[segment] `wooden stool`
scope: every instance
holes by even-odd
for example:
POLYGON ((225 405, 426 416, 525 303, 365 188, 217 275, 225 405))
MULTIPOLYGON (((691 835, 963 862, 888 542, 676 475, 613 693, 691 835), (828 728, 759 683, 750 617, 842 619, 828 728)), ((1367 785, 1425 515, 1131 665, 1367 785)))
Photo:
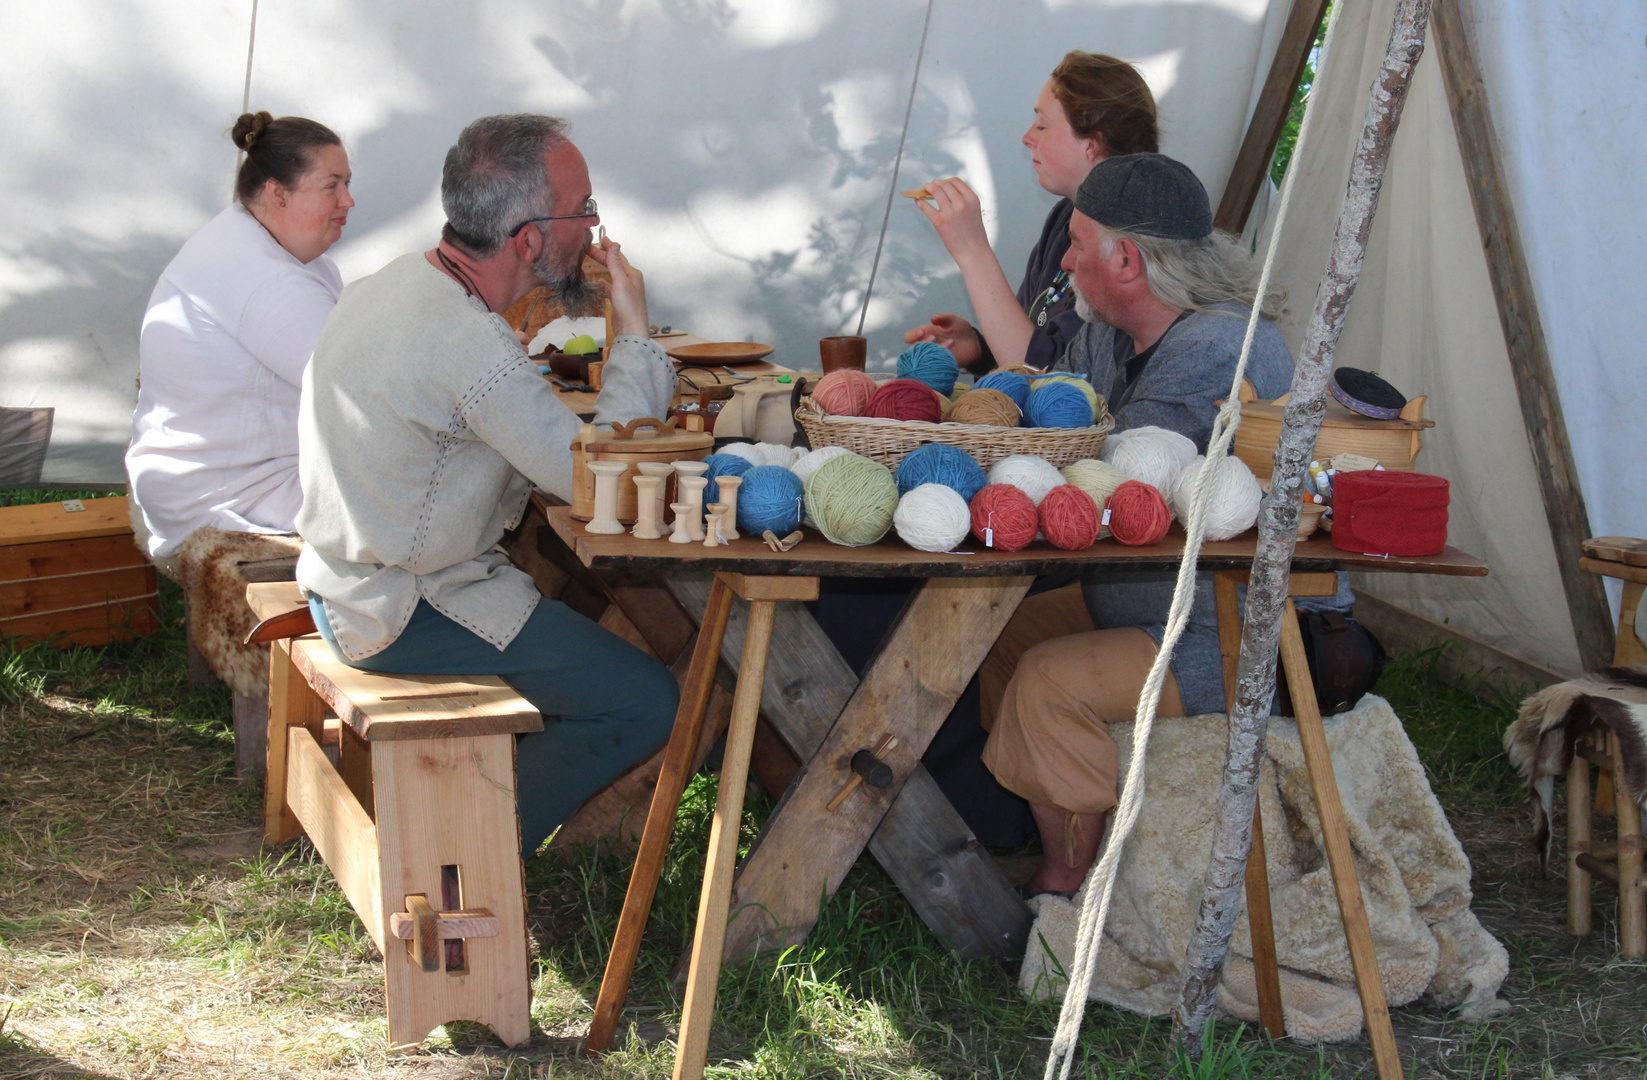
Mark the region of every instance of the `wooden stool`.
MULTIPOLYGON (((306 832, 383 955, 390 1045, 415 1046, 435 1027, 452 1019, 486 1024, 508 1046, 529 1041, 529 957, 516 796, 515 733, 542 730, 541 715, 498 677, 390 676, 359 671, 337 660, 321 637, 310 636, 273 642, 271 656, 268 762, 265 787, 264 843, 275 846, 306 832), (340 717, 338 763, 334 768, 321 746, 327 706, 340 717)), ((247 599, 260 620, 306 605, 294 582, 249 585, 247 599)))
MULTIPOLYGON (((1567 774, 1568 814, 1568 933, 1586 937, 1592 930, 1591 894, 1594 875, 1605 878, 1618 887, 1620 949, 1624 960, 1647 958, 1647 893, 1644 889, 1640 808, 1617 778, 1623 775, 1617 734, 1600 719, 1592 732, 1575 746, 1574 758, 1567 774), (1612 845, 1592 844, 1592 813, 1598 811, 1604 815, 1610 810, 1616 818, 1616 842, 1612 845), (1600 768, 1592 807, 1591 764, 1600 768)), ((1600 576, 1620 578, 1624 583, 1613 661, 1615 665, 1647 665, 1647 648, 1634 630, 1647 579, 1647 541, 1617 536, 1585 540, 1581 567, 1600 576)))

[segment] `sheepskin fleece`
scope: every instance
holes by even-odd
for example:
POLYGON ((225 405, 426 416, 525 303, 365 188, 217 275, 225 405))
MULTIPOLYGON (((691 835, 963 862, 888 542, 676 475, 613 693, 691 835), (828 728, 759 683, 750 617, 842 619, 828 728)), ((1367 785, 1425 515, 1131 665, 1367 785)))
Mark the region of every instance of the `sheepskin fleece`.
POLYGON ((1551 854, 1555 778, 1568 772, 1576 743, 1589 739, 1598 727, 1610 729, 1618 738, 1623 788, 1640 805, 1647 809, 1647 668, 1619 666, 1606 668, 1541 690, 1523 701, 1518 717, 1508 728, 1502 740, 1510 760, 1526 780, 1532 812, 1534 841, 1543 869, 1547 869, 1551 854))
POLYGON ((300 553, 302 541, 296 536, 263 535, 202 528, 189 535, 177 552, 177 576, 187 598, 189 634, 214 673, 238 693, 252 697, 268 693, 269 646, 240 644, 257 622, 245 599, 247 582, 241 571, 243 564, 294 557, 300 553))
MULTIPOLYGON (((1505 1007, 1495 997, 1508 971, 1507 951, 1479 925, 1470 909, 1470 866, 1427 782, 1423 768, 1388 702, 1369 694, 1351 711, 1324 721, 1386 992, 1392 1007, 1418 1000, 1478 1017, 1505 1007)), ((1147 753, 1147 799, 1123 857, 1090 998, 1148 1015, 1166 1015, 1175 1005, 1181 988, 1182 966, 1211 847, 1213 810, 1228 737, 1225 715, 1158 719, 1147 753)), ((1270 724, 1260 792, 1287 1033, 1304 1041, 1344 1041, 1360 1034, 1363 1019, 1296 725, 1291 719, 1274 718, 1270 724)), ((1037 914, 1020 977, 1020 989, 1033 998, 1063 994, 1085 891, 1072 902, 1045 895, 1030 902, 1037 914)), ((1219 1009, 1240 1020, 1258 1020, 1249 926, 1240 912, 1219 994, 1219 1009)), ((1113 726, 1124 768, 1131 751, 1131 724, 1113 726)))

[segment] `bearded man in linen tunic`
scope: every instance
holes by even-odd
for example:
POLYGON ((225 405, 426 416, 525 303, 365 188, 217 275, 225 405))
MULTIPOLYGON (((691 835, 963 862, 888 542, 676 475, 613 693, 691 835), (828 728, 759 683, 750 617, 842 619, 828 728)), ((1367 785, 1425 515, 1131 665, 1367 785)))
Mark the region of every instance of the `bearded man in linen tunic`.
POLYGON ((544 731, 521 736, 516 747, 522 847, 529 854, 588 797, 662 744, 672 724, 678 692, 674 679, 656 660, 538 591, 497 546, 504 532, 521 520, 532 485, 569 499, 572 483, 570 450, 581 420, 557 399, 500 313, 542 282, 575 314, 589 310, 599 295, 580 275, 585 252, 609 268, 615 333, 596 410, 597 424, 665 414, 677 382, 670 360, 649 337, 644 281, 614 242, 588 243, 598 216, 584 159, 555 117, 489 116, 468 125, 447 155, 440 189, 448 221, 435 249, 406 255, 347 287, 321 335, 304 381, 300 415, 300 475, 305 498, 296 526, 307 543, 296 571, 323 637, 344 662, 377 672, 502 676, 544 715, 544 731))

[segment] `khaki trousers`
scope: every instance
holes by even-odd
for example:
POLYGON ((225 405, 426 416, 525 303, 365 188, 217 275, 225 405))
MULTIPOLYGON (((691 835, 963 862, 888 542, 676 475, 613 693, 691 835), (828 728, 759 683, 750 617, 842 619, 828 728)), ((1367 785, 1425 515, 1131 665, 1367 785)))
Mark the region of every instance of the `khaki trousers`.
MULTIPOLYGON (((1155 641, 1141 628, 1122 628, 1073 634, 1032 645, 1022 655, 1005 689, 981 760, 1003 786, 1035 804, 1060 808, 1071 814, 1103 814, 1117 803, 1118 747, 1108 731, 1110 724, 1134 720, 1139 696, 1158 651, 1155 641)), ((1163 685, 1158 714, 1178 717, 1183 711, 1175 680, 1169 670, 1163 685)))

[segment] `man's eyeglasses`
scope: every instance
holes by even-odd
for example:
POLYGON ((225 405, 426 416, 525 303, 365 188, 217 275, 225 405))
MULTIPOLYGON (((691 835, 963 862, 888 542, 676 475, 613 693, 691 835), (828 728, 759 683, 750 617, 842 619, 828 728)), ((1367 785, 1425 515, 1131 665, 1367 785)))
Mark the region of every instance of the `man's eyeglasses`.
POLYGON ((512 238, 528 225, 533 223, 558 220, 591 218, 598 217, 598 211, 596 200, 592 197, 586 200, 582 212, 574 214, 538 217, 528 219, 518 224, 509 231, 508 236, 512 238))

